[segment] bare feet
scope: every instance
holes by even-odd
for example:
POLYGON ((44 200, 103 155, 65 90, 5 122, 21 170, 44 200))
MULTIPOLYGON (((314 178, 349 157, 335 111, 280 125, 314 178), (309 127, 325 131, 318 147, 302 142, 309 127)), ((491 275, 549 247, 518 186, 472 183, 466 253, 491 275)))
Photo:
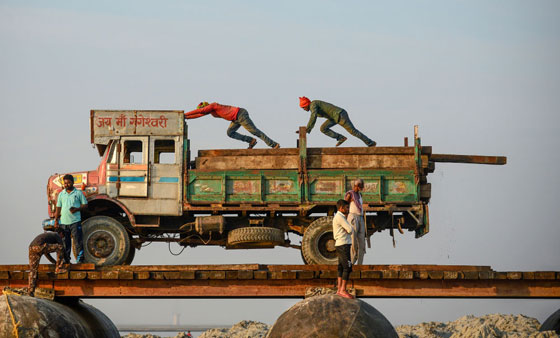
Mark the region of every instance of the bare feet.
POLYGON ((337 292, 337 296, 338 295, 342 297, 350 299, 354 299, 355 297, 350 294, 346 291, 341 291, 337 292))
POLYGON ((277 144, 271 148, 275 149, 279 149, 281 147, 279 146, 281 145, 277 144))

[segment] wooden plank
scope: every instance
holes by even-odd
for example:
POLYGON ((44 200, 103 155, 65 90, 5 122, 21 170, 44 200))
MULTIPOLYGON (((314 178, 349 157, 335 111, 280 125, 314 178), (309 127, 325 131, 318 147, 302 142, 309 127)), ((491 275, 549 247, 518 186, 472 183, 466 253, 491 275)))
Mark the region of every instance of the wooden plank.
MULTIPOLYGON (((307 161, 307 169, 372 169, 389 170, 393 169, 408 170, 413 170, 416 165, 413 155, 325 155, 317 156, 309 155, 307 161)), ((200 157, 196 159, 196 168, 193 173, 208 171, 237 170, 297 170, 299 162, 299 156, 244 156, 240 157, 225 156, 221 157, 200 157)), ((423 164, 428 165, 427 156, 425 156, 423 164)))
POLYGON ((315 276, 315 272, 310 270, 304 270, 302 271, 296 271, 297 273, 297 278, 300 279, 313 279, 315 276))
POLYGON ((443 279, 443 276, 444 272, 442 271, 428 271, 429 280, 430 279, 434 280, 438 280, 443 279))
POLYGON ((160 271, 207 271, 212 270, 216 271, 237 270, 258 270, 260 266, 259 264, 224 264, 222 265, 130 265, 118 266, 102 267, 98 267, 97 270, 102 271, 124 270, 136 272, 145 271, 155 272, 160 271))
POLYGON ((119 271, 102 271, 101 274, 101 279, 118 279, 119 275, 119 271))
POLYGON ((507 279, 515 280, 522 279, 522 272, 515 271, 513 272, 507 272, 507 279))
POLYGON ((296 279, 297 275, 296 276, 296 271, 272 271, 270 272, 269 273, 269 279, 296 279))
POLYGON ((399 271, 398 274, 398 278, 401 279, 413 279, 414 275, 413 271, 399 271))
POLYGON ((129 280, 135 279, 134 278, 134 272, 132 271, 119 271, 118 274, 118 279, 129 280))
POLYGON ((253 273, 255 273, 251 270, 239 270, 238 273, 238 279, 253 279, 253 273))
POLYGON ((399 271, 395 270, 383 270, 382 273, 382 278, 385 279, 398 279, 399 275, 399 271))
POLYGON ((0 271, 0 279, 9 279, 9 275, 8 271, 0 271))
MULTIPOLYGON (((457 265, 353 265, 352 269, 356 271, 379 271, 383 270, 404 271, 477 271, 490 271, 492 270, 490 266, 479 266, 457 265)), ((337 270, 337 265, 267 265, 263 267, 270 271, 294 270, 298 271, 303 270, 311 270, 315 271, 328 270, 337 270)))
POLYGON ((87 278, 91 280, 97 280, 101 279, 101 272, 99 271, 88 271, 87 274, 87 278))
POLYGON ((87 271, 70 271, 70 279, 86 279, 87 277, 87 271))
POLYGON ((165 279, 168 280, 180 279, 180 271, 164 271, 163 274, 165 279))
POLYGON ((195 271, 180 271, 179 274, 179 279, 186 279, 190 280, 195 279, 195 271))
POLYGON ((140 271, 138 272, 133 272, 134 274, 134 279, 142 280, 149 279, 150 277, 150 272, 148 271, 140 271))
POLYGON ((497 165, 505 165, 507 162, 507 157, 501 156, 491 156, 469 155, 443 154, 430 154, 430 161, 437 162, 460 163, 480 164, 497 165))
POLYGON ((535 279, 535 272, 523 272, 523 279, 527 279, 530 280, 535 279))
POLYGON ((12 271, 14 272, 9 272, 10 279, 17 280, 24 280, 24 273, 20 271, 12 271))
MULTIPOLYGON (((63 268, 74 271, 94 270, 96 265, 89 263, 85 263, 83 264, 65 264, 63 268)), ((19 265, 0 265, 0 271, 25 271, 29 270, 29 265, 17 264, 19 265)), ((40 264, 38 268, 38 272, 55 272, 55 264, 40 264)))
POLYGON ((268 272, 266 271, 254 271, 254 279, 259 280, 266 280, 268 277, 268 272))
MULTIPOLYGON (((307 148, 307 155, 369 155, 373 154, 382 155, 414 155, 414 147, 323 147, 319 148, 307 148)), ((202 150, 198 150, 198 157, 220 157, 229 156, 233 157, 248 156, 299 156, 299 148, 291 148, 269 149, 224 149, 202 150)), ((426 149, 426 154, 428 154, 428 147, 422 147, 426 149)))
POLYGON ((535 279, 553 280, 556 279, 556 273, 552 271, 538 271, 536 272, 535 273, 535 279))
POLYGON ((238 279, 238 271, 226 271, 226 279, 238 279))
MULTIPOLYGON (((361 276, 359 276, 363 279, 379 279, 383 277, 382 273, 381 271, 371 270, 362 270, 361 272, 361 276)), ((359 269, 358 271, 360 271, 359 269)))

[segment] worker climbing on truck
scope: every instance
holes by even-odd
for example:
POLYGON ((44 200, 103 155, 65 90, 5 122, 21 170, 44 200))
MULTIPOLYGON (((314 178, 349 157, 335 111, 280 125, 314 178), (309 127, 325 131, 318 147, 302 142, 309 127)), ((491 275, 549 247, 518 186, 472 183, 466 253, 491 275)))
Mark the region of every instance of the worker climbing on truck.
POLYGON ((237 131, 242 125, 247 131, 263 140, 269 147, 276 149, 280 147, 278 143, 274 141, 256 127, 250 117, 246 109, 237 107, 219 104, 215 102, 210 104, 207 102, 201 102, 195 110, 185 113, 185 119, 192 119, 204 116, 210 114, 217 118, 222 118, 231 122, 231 123, 227 130, 227 135, 232 138, 249 143, 248 149, 252 149, 256 145, 257 141, 256 139, 239 133, 237 131))
POLYGON ((337 140, 336 146, 339 146, 348 139, 344 136, 329 129, 338 123, 341 126, 354 136, 360 139, 369 147, 376 146, 376 142, 372 140, 355 128, 349 117, 347 112, 343 109, 332 104, 319 100, 311 100, 304 96, 299 98, 300 102, 300 107, 306 111, 311 111, 311 115, 307 127, 307 133, 311 132, 315 124, 317 117, 323 117, 327 119, 320 127, 321 132, 328 136, 337 140))

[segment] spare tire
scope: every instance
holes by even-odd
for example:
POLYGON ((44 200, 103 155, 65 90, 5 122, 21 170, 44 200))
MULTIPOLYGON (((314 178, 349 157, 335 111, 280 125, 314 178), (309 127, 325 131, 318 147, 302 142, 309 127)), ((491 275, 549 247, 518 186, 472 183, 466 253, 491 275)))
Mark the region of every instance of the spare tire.
POLYGON ((244 228, 239 228, 229 231, 228 236, 228 246, 248 246, 271 247, 285 243, 284 236, 284 231, 280 229, 269 227, 242 227, 244 228))
POLYGON ((114 218, 106 216, 95 216, 87 219, 83 223, 83 238, 85 262, 93 263, 97 266, 105 266, 120 265, 124 263, 131 253, 131 245, 129 235, 123 225, 114 218))
POLYGON ((331 215, 326 217, 322 217, 314 221, 310 225, 305 231, 302 241, 302 255, 306 264, 321 264, 334 265, 338 264, 338 260, 336 252, 332 226, 333 218, 331 215))

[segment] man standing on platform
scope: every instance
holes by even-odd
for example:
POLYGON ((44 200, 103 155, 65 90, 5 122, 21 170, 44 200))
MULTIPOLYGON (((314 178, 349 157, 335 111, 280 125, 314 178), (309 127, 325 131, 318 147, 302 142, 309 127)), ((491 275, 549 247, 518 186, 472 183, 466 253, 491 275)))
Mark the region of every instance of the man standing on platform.
POLYGON ((280 147, 279 144, 274 141, 256 127, 250 118, 246 109, 232 106, 223 105, 216 103, 201 102, 196 108, 198 109, 185 113, 185 119, 193 119, 210 114, 214 117, 218 118, 222 118, 231 122, 227 130, 227 135, 232 138, 249 143, 248 149, 252 149, 256 145, 257 141, 256 139, 245 135, 240 134, 236 131, 242 126, 248 131, 261 139, 270 147, 276 149, 280 147))
POLYGON ((365 245, 366 229, 363 207, 363 200, 361 192, 364 188, 364 183, 363 179, 359 178, 353 181, 353 189, 347 192, 345 196, 345 200, 350 203, 348 221, 352 226, 354 230, 352 238, 352 243, 351 258, 352 262, 358 265, 362 265, 366 249, 365 245))
POLYGON ((28 280, 28 294, 33 297, 36 288, 38 268, 42 254, 52 263, 56 265, 55 273, 66 272, 62 270, 62 265, 64 261, 64 246, 61 237, 55 232, 46 232, 39 235, 29 244, 29 262, 30 270, 28 280), (57 259, 56 262, 50 254, 52 252, 57 252, 57 259))
POLYGON ((55 214, 55 229, 61 229, 63 233, 65 248, 65 258, 69 260, 72 250, 72 238, 76 246, 76 257, 77 263, 84 263, 83 241, 82 236, 81 211, 87 210, 87 201, 82 191, 78 190, 74 188, 74 179, 72 175, 68 174, 63 177, 64 190, 59 193, 57 201, 57 206, 55 214))
POLYGON ((333 234, 335 241, 335 248, 338 258, 338 272, 337 285, 338 287, 337 294, 343 297, 352 299, 354 297, 347 292, 346 288, 348 279, 352 269, 352 263, 350 255, 350 251, 352 239, 351 237, 353 230, 351 225, 347 222, 346 217, 348 213, 348 202, 342 199, 337 201, 337 208, 338 210, 333 219, 333 234))
POLYGON ((354 136, 362 140, 368 147, 373 147, 377 143, 373 141, 356 129, 350 120, 347 112, 343 109, 327 102, 316 100, 311 101, 306 97, 300 97, 300 107, 306 111, 311 111, 310 119, 307 125, 307 133, 310 133, 314 126, 318 116, 328 119, 320 127, 321 132, 328 136, 337 140, 336 146, 340 145, 348 139, 344 136, 329 129, 338 123, 341 126, 354 136))

